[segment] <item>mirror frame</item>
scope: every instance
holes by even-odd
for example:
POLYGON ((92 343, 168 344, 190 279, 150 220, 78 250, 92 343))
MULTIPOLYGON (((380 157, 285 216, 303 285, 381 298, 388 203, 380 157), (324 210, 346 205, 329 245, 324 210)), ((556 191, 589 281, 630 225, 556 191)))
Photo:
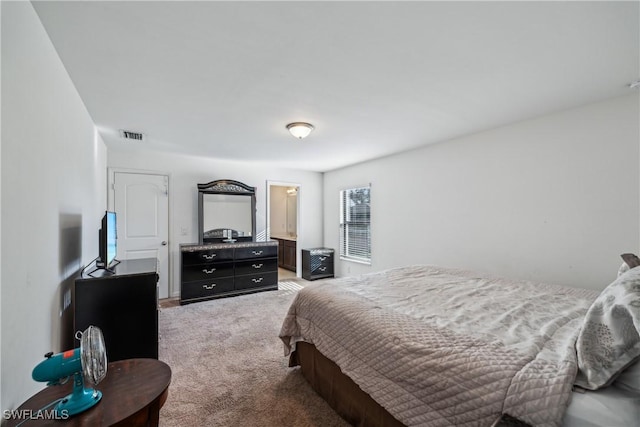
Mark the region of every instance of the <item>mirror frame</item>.
POLYGON ((198 192, 198 228, 199 244, 214 243, 218 243, 223 242, 224 238, 209 238, 205 241, 204 239, 203 230, 204 221, 203 216, 203 196, 206 194, 214 194, 237 195, 251 197, 251 218, 252 223, 251 236, 241 237, 236 240, 241 241, 255 241, 256 231, 256 195, 255 197, 256 188, 247 185, 238 181, 224 179, 226 180, 217 180, 204 184, 197 184, 198 192))

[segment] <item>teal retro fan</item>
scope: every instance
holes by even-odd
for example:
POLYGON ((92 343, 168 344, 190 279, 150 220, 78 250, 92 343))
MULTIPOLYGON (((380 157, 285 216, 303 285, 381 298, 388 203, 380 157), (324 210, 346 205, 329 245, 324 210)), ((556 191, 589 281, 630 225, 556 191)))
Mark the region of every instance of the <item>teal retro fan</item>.
POLYGON ((54 409, 58 414, 65 416, 72 416, 82 412, 92 407, 100 401, 102 395, 100 391, 85 387, 85 379, 96 385, 106 376, 107 368, 107 359, 103 335, 100 329, 94 326, 90 326, 83 332, 78 332, 75 337, 81 341, 80 347, 60 353, 54 355, 52 352, 45 354, 46 359, 37 365, 32 372, 33 380, 40 382, 47 382, 48 386, 64 384, 73 376, 73 391, 59 402, 54 409))

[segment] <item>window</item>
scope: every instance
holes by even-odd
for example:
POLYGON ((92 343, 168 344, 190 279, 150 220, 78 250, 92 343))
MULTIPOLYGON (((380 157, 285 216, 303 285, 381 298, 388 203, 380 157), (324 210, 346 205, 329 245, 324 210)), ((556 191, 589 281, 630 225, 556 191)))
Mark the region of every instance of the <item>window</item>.
POLYGON ((370 206, 370 186, 355 188, 340 191, 340 255, 341 259, 367 263, 370 264, 371 260, 370 206))

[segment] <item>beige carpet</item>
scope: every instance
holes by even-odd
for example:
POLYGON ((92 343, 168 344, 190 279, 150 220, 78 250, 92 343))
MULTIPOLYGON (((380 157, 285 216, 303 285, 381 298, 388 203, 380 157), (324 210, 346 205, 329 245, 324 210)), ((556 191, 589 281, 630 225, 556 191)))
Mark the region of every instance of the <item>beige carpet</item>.
POLYGON ((283 346, 278 336, 282 321, 295 294, 300 287, 296 282, 281 282, 279 290, 221 299, 161 309, 159 316, 159 358, 169 364, 172 370, 172 380, 167 401, 160 413, 160 427, 221 426, 258 426, 343 427, 348 425, 309 387, 297 368, 287 368, 288 359, 283 356, 283 346))

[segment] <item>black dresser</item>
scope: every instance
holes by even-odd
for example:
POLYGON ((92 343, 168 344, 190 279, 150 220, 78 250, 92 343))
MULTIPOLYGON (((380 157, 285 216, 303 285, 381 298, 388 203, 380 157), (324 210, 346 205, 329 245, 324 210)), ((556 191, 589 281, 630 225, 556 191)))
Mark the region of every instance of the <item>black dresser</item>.
POLYGON ((92 277, 83 276, 75 280, 73 303, 74 307, 74 331, 83 331, 90 325, 99 327, 103 334, 109 362, 133 358, 158 358, 158 329, 157 258, 146 258, 148 259, 124 260, 114 267, 114 272, 110 273, 104 270, 97 270, 92 277))
POLYGON ((302 249, 302 277, 307 280, 314 280, 324 278, 329 278, 334 277, 334 250, 327 248, 315 248, 311 249, 302 249))
POLYGON ((190 244, 180 245, 181 253, 181 288, 180 303, 184 304, 222 297, 231 296, 260 291, 273 290, 278 289, 278 242, 274 241, 261 242, 221 243, 200 245, 190 244))

